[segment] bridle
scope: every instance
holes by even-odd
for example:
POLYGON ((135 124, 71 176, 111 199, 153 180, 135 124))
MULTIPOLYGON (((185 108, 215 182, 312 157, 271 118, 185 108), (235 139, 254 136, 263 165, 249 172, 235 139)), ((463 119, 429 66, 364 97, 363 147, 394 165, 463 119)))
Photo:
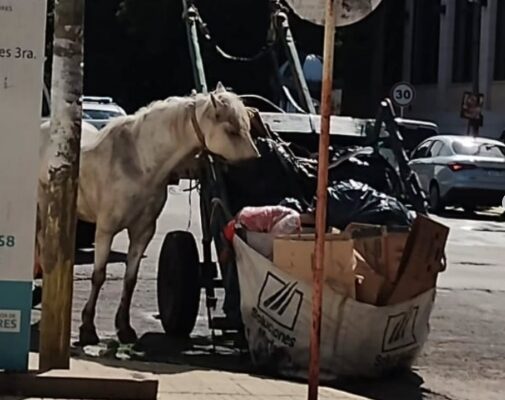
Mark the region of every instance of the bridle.
POLYGON ((190 106, 191 112, 191 119, 192 125, 198 139, 201 144, 202 148, 202 151, 207 152, 208 152, 208 148, 205 141, 205 137, 201 128, 198 121, 196 114, 196 101, 192 102, 190 106))

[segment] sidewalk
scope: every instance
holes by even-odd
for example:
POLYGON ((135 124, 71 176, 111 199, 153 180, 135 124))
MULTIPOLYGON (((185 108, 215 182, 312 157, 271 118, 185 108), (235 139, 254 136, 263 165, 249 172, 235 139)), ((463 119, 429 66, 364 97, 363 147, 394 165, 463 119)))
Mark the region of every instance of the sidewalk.
MULTIPOLYGON (((193 366, 150 363, 143 363, 131 361, 124 362, 124 368, 109 367, 97 362, 75 359, 71 359, 71 371, 50 372, 59 376, 116 378, 149 379, 157 379, 159 383, 158 390, 158 399, 197 400, 248 400, 259 399, 263 400, 288 399, 298 400, 307 398, 307 386, 308 385, 252 376, 247 374, 224 372, 191 367, 193 366)), ((319 399, 344 400, 364 400, 365 398, 328 388, 320 388, 319 399)), ((38 362, 35 354, 30 359, 31 366, 36 367, 38 362)), ((0 397, 0 399, 14 400, 14 397, 0 397)))

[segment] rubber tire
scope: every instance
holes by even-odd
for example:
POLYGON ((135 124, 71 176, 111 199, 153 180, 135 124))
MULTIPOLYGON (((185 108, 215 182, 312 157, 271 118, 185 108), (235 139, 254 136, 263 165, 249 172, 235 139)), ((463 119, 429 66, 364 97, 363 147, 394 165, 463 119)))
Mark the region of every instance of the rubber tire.
POLYGON ((433 182, 430 186, 429 197, 430 210, 434 213, 438 213, 442 212, 445 208, 445 207, 440 196, 440 191, 437 183, 433 182))
POLYGON ((92 223, 85 222, 77 219, 76 232, 76 249, 89 248, 93 247, 95 239, 95 233, 96 225, 92 223))
POLYGON ((189 336, 195 326, 200 304, 200 265, 198 251, 194 237, 191 233, 183 231, 174 231, 167 234, 162 245, 159 258, 157 282, 157 299, 161 322, 166 334, 172 337, 185 338, 189 336))

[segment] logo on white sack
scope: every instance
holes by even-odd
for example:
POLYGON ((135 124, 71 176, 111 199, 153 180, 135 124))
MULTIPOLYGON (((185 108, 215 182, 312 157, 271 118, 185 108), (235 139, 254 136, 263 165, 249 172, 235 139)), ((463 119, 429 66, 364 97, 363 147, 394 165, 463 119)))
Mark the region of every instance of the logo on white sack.
POLYGON ((389 316, 383 339, 382 352, 389 352, 409 347, 417 343, 415 332, 416 323, 419 307, 413 307, 407 311, 397 314, 389 316))
POLYGON ((294 330, 301 306, 303 298, 303 292, 297 288, 297 282, 285 282, 281 279, 268 271, 260 292, 258 300, 258 309, 260 310, 276 323, 282 327, 289 330, 294 330))

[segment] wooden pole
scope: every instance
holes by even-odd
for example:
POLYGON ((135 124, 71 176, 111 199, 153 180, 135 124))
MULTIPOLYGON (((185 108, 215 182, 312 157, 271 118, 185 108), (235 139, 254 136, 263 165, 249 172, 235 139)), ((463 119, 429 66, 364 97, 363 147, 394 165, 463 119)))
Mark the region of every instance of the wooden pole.
POLYGON ((320 351, 320 340, 322 305, 322 300, 324 268, 324 250, 326 226, 328 169, 329 159, 329 138, 331 114, 331 100, 333 80, 334 48, 336 19, 339 0, 326 0, 324 45, 323 76, 321 102, 321 130, 319 142, 318 178, 317 191, 316 224, 316 232, 315 249, 313 263, 312 321, 312 325, 310 345, 309 385, 308 400, 316 400, 318 396, 320 351))
POLYGON ((76 219, 76 205, 79 163, 82 109, 80 99, 82 95, 83 28, 84 12, 84 0, 60 0, 55 2, 55 10, 51 102, 51 143, 48 167, 48 186, 45 194, 48 202, 47 215, 44 225, 45 231, 42 250, 43 285, 42 316, 40 330, 40 357, 39 366, 41 370, 56 369, 68 369, 70 362, 70 342, 76 219))

